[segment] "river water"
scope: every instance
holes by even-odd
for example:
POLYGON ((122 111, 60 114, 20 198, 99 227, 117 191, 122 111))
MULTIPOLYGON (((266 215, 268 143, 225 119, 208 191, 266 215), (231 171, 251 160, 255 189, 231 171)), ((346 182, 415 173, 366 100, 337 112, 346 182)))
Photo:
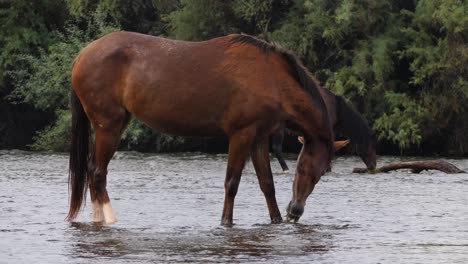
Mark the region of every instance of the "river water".
MULTIPOLYGON (((177 154, 144 154, 132 152, 118 152, 109 166, 108 189, 119 222, 111 226, 100 226, 91 224, 90 202, 74 224, 64 221, 67 211, 67 156, 63 154, 46 154, 17 151, 0 151, 0 263, 312 263, 468 263, 468 174, 450 175, 434 171, 425 171, 420 174, 411 174, 406 171, 372 175, 357 175, 351 173, 352 168, 364 166, 356 157, 339 158, 334 162, 333 171, 323 177, 310 197, 303 216, 297 224, 270 225, 268 212, 251 163, 246 164, 234 209, 234 226, 230 228, 220 226, 224 192, 223 183, 227 156, 195 153, 177 154)), ((275 159, 272 163, 279 207, 284 211, 291 197, 292 174, 282 174, 275 159)), ((463 170, 468 168, 468 160, 448 160, 463 170)), ((379 158, 379 164, 395 161, 396 157, 379 158)), ((291 168, 295 167, 294 155, 286 160, 291 168)))

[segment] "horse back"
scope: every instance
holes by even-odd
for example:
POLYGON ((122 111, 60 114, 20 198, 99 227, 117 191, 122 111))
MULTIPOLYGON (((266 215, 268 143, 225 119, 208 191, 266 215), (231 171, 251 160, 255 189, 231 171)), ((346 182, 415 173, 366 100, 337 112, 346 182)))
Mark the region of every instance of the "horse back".
POLYGON ((81 51, 76 60, 72 75, 72 80, 74 89, 91 119, 101 119, 111 118, 114 113, 120 111, 129 112, 150 126, 160 131, 182 135, 209 135, 228 134, 239 128, 254 123, 265 126, 272 126, 280 117, 280 99, 272 73, 279 64, 269 63, 266 57, 254 47, 230 44, 231 35, 202 42, 189 42, 173 40, 127 32, 117 32, 108 35, 91 43, 81 51), (263 119, 270 120, 268 125, 258 121, 263 119), (279 115, 272 119, 270 115, 279 115))

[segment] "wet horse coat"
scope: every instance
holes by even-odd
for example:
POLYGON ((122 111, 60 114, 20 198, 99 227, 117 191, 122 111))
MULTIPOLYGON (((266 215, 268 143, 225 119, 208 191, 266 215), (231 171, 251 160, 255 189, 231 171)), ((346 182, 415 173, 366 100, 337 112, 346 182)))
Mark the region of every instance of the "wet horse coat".
POLYGON ((296 220, 301 216, 306 199, 329 164, 332 156, 332 134, 324 102, 304 67, 294 56, 258 39, 245 35, 231 35, 202 42, 184 42, 128 32, 117 32, 105 36, 91 43, 81 51, 75 61, 72 73, 72 138, 70 154, 70 175, 69 180, 71 192, 68 220, 73 220, 77 215, 86 197, 86 190, 89 185, 93 210, 93 221, 112 223, 115 219, 106 188, 107 166, 119 143, 121 135, 132 115, 149 126, 162 132, 184 136, 208 136, 227 135, 229 139, 229 154, 225 182, 225 198, 221 224, 232 224, 233 205, 241 175, 246 160, 250 155, 266 200, 272 222, 277 223, 283 221, 277 205, 269 160, 268 137, 281 123, 287 123, 303 133, 306 139, 293 186, 293 196, 287 213, 296 220), (89 123, 94 127, 95 145, 89 150, 89 123))

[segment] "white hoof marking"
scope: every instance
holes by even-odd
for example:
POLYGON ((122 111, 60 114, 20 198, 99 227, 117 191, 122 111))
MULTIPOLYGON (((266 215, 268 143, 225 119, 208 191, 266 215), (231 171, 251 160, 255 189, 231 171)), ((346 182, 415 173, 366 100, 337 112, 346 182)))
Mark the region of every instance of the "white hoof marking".
POLYGON ((110 202, 103 204, 104 220, 105 224, 112 224, 116 222, 116 219, 114 211, 110 203, 110 202))
POLYGON ((95 222, 103 222, 104 220, 104 214, 102 205, 97 202, 99 201, 92 201, 92 212, 93 210, 92 217, 92 221, 95 222))

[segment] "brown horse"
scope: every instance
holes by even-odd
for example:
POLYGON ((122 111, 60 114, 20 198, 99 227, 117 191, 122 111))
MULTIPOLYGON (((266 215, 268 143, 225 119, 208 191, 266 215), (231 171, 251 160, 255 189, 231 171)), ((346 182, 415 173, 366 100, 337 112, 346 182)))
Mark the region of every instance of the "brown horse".
MULTIPOLYGON (((346 102, 341 96, 335 94, 326 88, 320 87, 319 91, 326 105, 329 115, 329 119, 335 135, 347 136, 356 147, 357 153, 370 171, 376 169, 377 159, 376 150, 377 140, 374 132, 368 125, 365 119, 349 105, 346 102)), ((300 133, 293 131, 284 127, 284 125, 271 135, 271 143, 272 151, 277 158, 283 170, 286 171, 289 169, 282 155, 282 147, 285 134, 300 136, 300 133)))
POLYGON ((288 208, 288 217, 297 221, 301 215, 307 198, 330 163, 333 152, 333 136, 324 102, 309 74, 295 56, 263 41, 247 35, 231 35, 202 42, 185 42, 126 32, 116 32, 105 36, 91 43, 81 51, 75 60, 72 72, 72 130, 69 183, 71 192, 68 220, 73 220, 79 212, 86 197, 86 191, 89 186, 93 211, 93 222, 115 223, 115 217, 106 188, 107 167, 119 143, 121 135, 130 118, 134 116, 153 128, 163 132, 185 136, 208 136, 227 135, 229 139, 224 205, 221 224, 232 225, 234 200, 246 159, 250 156, 258 177, 260 187, 265 196, 272 223, 283 222, 277 205, 269 158, 268 137, 280 124, 285 123, 303 133, 306 141, 301 152, 293 185, 293 196, 288 208), (90 122, 94 129, 95 143, 89 150, 90 122))

